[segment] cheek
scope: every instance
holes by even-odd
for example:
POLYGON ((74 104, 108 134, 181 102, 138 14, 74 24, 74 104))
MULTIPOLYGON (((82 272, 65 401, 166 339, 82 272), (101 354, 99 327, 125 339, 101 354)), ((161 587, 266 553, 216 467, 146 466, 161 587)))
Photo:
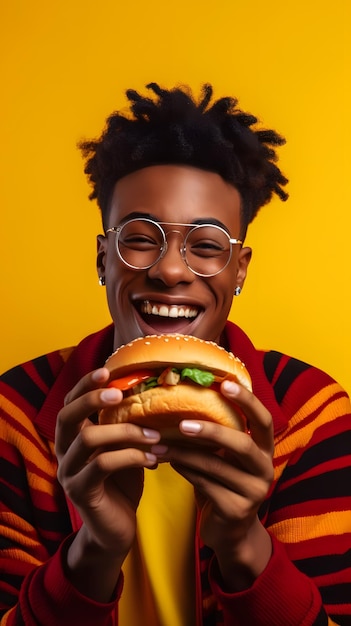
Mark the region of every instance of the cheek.
POLYGON ((126 267, 119 258, 113 246, 108 251, 106 259, 106 277, 109 284, 114 290, 124 279, 124 275, 129 273, 126 267))
POLYGON ((224 324, 230 312, 233 300, 233 295, 236 284, 236 276, 235 269, 233 266, 230 270, 226 269, 223 274, 216 277, 216 282, 212 287, 213 292, 216 302, 216 306, 218 318, 218 322, 224 324))
POLYGON ((125 283, 124 276, 124 272, 118 259, 116 259, 116 255, 110 254, 107 259, 106 272, 106 288, 107 296, 110 308, 112 304, 115 308, 116 302, 119 298, 119 294, 125 283))
POLYGON ((233 281, 226 277, 218 276, 212 280, 212 284, 209 284, 212 294, 212 306, 207 310, 206 321, 211 327, 211 333, 214 333, 215 340, 222 331, 230 312, 233 299, 232 286, 233 281))
POLYGON ((226 268, 223 273, 216 277, 217 279, 215 289, 218 296, 224 304, 229 304, 229 308, 230 308, 236 283, 235 279, 236 275, 235 267, 226 268))
POLYGON ((133 291, 133 286, 136 280, 138 280, 138 274, 134 271, 129 269, 114 255, 109 261, 108 268, 106 274, 106 278, 107 296, 110 309, 117 310, 121 308, 125 309, 128 305, 130 300, 130 292, 133 291))

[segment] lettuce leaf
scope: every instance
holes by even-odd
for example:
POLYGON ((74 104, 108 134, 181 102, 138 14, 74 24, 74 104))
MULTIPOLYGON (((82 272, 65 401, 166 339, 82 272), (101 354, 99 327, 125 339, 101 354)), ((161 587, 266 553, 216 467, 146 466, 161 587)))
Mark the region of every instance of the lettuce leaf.
POLYGON ((210 387, 214 381, 215 377, 212 373, 208 371, 204 371, 197 368, 184 368, 181 372, 181 379, 188 378, 194 382, 205 387, 210 387))
POLYGON ((159 386, 158 379, 157 375, 156 377, 151 377, 144 382, 145 386, 145 389, 143 390, 146 390, 159 386))
MULTIPOLYGON (((210 387, 215 379, 214 375, 211 372, 198 369, 199 368, 191 368, 187 367, 180 371, 173 367, 173 371, 178 372, 182 381, 187 378, 199 385, 206 387, 210 387)), ((154 377, 151 377, 142 383, 144 391, 159 386, 158 376, 154 377)))

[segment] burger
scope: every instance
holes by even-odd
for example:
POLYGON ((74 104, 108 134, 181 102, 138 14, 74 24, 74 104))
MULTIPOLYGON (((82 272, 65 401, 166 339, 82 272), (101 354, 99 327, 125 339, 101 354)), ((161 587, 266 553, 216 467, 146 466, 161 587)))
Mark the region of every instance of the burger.
POLYGON ((252 391, 250 375, 241 360, 214 342, 203 340, 190 335, 174 334, 163 334, 140 337, 118 348, 108 359, 104 365, 110 370, 110 385, 123 391, 123 400, 117 406, 105 407, 99 413, 100 424, 129 422, 161 431, 163 438, 178 438, 180 434, 178 427, 179 422, 184 419, 212 421, 236 429, 245 430, 245 419, 239 408, 235 406, 220 393, 220 383, 225 380, 232 380, 252 391))

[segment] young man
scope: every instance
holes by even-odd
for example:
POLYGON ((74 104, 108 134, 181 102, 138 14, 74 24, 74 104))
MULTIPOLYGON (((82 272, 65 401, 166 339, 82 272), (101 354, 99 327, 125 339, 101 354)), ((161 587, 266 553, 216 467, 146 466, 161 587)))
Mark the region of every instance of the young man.
POLYGON ((130 114, 113 113, 100 139, 82 144, 87 172, 102 213, 104 234, 98 237, 97 266, 100 284, 105 285, 113 325, 83 340, 78 347, 55 352, 8 371, 1 379, 2 406, 0 420, 1 448, 1 626, 148 624, 158 626, 243 625, 298 626, 351 623, 351 539, 350 402, 345 392, 327 374, 280 353, 257 351, 243 332, 227 320, 233 296, 243 288, 252 251, 243 244, 248 225, 274 192, 284 201, 286 180, 276 165, 275 147, 284 142, 274 131, 256 130, 256 118, 240 111, 234 98, 223 98, 211 105, 212 87, 205 86, 199 103, 183 89, 167 91, 152 83, 153 98, 145 98, 133 91, 126 92, 131 103, 130 114), (120 403, 123 392, 107 387, 110 372, 102 366, 112 351, 138 336, 175 332, 215 341, 241 358, 252 376, 253 394, 234 383, 222 383, 221 392, 229 401, 239 405, 250 423, 250 432, 244 433, 201 420, 183 420, 179 428, 188 445, 165 445, 158 432, 131 424, 98 425, 96 416, 101 408, 120 403), (201 234, 206 229, 206 255, 201 234), (217 446, 198 445, 209 441, 217 446))

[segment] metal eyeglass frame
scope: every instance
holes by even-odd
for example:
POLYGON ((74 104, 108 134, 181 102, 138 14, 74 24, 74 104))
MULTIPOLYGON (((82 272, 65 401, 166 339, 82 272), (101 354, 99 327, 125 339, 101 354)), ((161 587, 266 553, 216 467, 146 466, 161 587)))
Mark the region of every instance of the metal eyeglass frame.
MULTIPOLYGON (((189 227, 190 229, 183 241, 180 250, 182 258, 188 269, 196 275, 202 277, 212 277, 222 272, 228 265, 232 256, 232 245, 243 244, 242 240, 235 238, 231 238, 228 232, 223 228, 216 224, 206 223, 196 224, 169 222, 158 222, 148 218, 143 218, 134 218, 122 223, 121 225, 109 228, 105 231, 106 233, 113 232, 116 236, 115 244, 117 253, 121 261, 128 267, 135 270, 144 270, 149 269, 158 263, 166 254, 168 247, 166 236, 169 233, 166 233, 162 226, 170 226, 189 227), (230 247, 230 252, 229 257, 225 265, 221 269, 214 273, 206 274, 195 271, 189 264, 186 257, 186 242, 191 233, 197 228, 205 227, 209 226, 217 229, 221 231, 227 236, 230 247), (124 226, 136 221, 140 221, 147 222, 159 228, 163 238, 163 245, 160 250, 160 254, 154 262, 148 265, 140 267, 132 265, 123 258, 120 252, 118 244, 119 236, 121 231, 124 226)), ((182 233, 180 231, 172 229, 170 232, 182 233)))

